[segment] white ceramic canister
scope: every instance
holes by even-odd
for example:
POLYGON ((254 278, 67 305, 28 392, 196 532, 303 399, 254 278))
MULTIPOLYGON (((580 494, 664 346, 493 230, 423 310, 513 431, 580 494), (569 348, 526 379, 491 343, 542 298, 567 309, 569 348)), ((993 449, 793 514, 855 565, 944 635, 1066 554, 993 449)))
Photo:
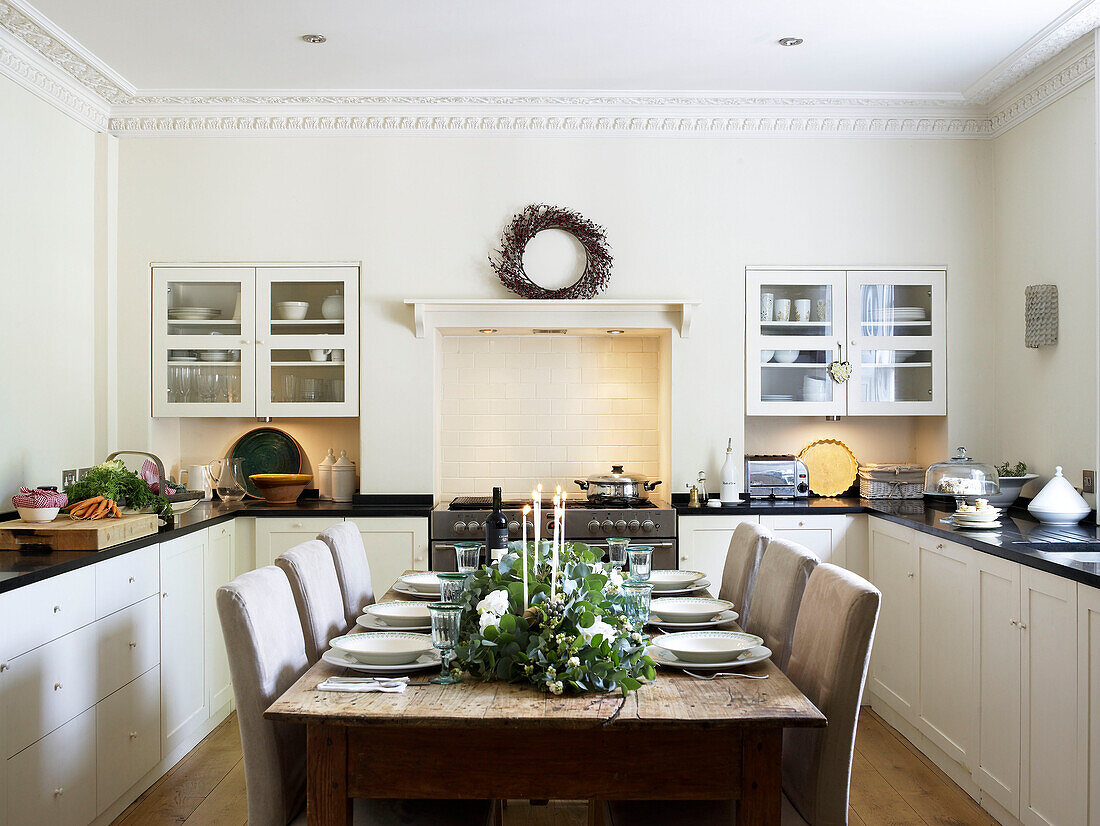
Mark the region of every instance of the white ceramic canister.
POLYGON ((320 462, 317 469, 317 486, 319 494, 319 498, 323 500, 332 500, 332 468, 336 461, 333 449, 329 448, 327 454, 320 462))
POLYGON ((342 449, 340 457, 334 463, 331 468, 332 485, 331 492, 332 499, 337 502, 351 502, 355 491, 355 464, 347 458, 347 451, 342 449))
POLYGON ((1028 505, 1029 512, 1042 523, 1051 525, 1068 526, 1075 525, 1088 515, 1091 509, 1087 502, 1064 476, 1062 467, 1058 466, 1054 475, 1028 505))
POLYGON ((334 294, 326 297, 322 304, 321 311, 323 318, 331 320, 339 320, 344 318, 344 297, 340 294, 334 294))

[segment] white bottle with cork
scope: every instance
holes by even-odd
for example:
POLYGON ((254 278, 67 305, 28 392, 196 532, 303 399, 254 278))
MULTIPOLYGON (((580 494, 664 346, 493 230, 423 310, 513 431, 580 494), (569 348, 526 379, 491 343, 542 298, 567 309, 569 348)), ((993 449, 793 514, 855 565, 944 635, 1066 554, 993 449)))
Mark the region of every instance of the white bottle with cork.
POLYGON ((720 497, 722 505, 727 506, 739 504, 739 498, 737 488, 738 471, 735 465, 732 446, 732 436, 728 441, 724 463, 721 469, 721 488, 720 497))

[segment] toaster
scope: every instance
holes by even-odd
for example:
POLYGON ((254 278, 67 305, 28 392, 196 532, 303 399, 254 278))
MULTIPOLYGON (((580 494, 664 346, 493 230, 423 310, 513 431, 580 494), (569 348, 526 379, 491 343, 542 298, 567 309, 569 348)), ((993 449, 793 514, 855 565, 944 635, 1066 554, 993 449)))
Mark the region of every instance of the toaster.
POLYGON ((809 491, 807 466, 799 459, 791 455, 755 455, 746 457, 746 480, 745 489, 750 499, 770 498, 785 499, 807 498, 809 491))

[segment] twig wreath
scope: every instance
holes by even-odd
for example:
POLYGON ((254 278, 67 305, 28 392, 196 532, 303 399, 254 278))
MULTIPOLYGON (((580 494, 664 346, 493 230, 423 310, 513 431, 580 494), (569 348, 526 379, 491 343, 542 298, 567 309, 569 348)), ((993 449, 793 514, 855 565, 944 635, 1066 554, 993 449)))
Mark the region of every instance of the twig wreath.
POLYGON ((607 287, 613 260, 603 228, 576 212, 568 209, 541 204, 531 204, 515 215, 502 234, 501 247, 495 256, 489 255, 490 264, 506 288, 523 298, 534 299, 591 299, 607 287), (531 239, 538 233, 548 229, 558 229, 572 234, 585 250, 587 260, 584 271, 579 279, 569 286, 554 290, 549 290, 533 282, 527 275, 523 266, 524 250, 531 239))

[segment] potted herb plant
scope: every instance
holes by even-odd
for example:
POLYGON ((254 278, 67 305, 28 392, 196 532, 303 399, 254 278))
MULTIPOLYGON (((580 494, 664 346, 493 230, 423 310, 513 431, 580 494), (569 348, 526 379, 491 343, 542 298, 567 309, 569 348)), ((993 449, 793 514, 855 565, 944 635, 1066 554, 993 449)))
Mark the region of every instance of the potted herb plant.
POLYGON ((1020 459, 1012 466, 1007 460, 995 466, 999 479, 1000 493, 988 497, 991 505, 1008 508, 1019 498, 1022 488, 1030 481, 1039 477, 1035 474, 1028 474, 1027 464, 1020 459))

